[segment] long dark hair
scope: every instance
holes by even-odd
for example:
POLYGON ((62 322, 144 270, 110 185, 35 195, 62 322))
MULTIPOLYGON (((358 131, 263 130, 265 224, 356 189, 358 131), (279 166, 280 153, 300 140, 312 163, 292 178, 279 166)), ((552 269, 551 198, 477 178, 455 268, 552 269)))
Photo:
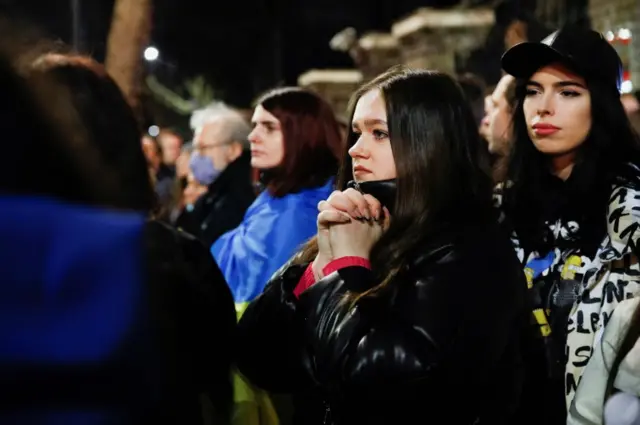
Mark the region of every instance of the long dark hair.
POLYGON ((592 125, 587 137, 580 147, 570 178, 562 184, 551 174, 549 157, 536 149, 528 134, 523 108, 527 79, 518 80, 516 89, 517 103, 513 118, 514 140, 508 172, 509 185, 505 190, 503 204, 508 222, 517 235, 525 252, 546 252, 553 248, 555 243, 546 222, 561 218, 579 223, 577 247, 587 255, 594 255, 606 232, 606 213, 612 184, 636 185, 634 172, 622 164, 639 161, 640 140, 632 128, 621 103, 619 93, 612 87, 607 86, 596 80, 586 80, 591 99, 592 125))
POLYGON ((260 105, 279 120, 283 134, 284 150, 283 163, 275 169, 267 171, 268 178, 267 189, 273 196, 280 197, 308 188, 323 186, 337 172, 342 145, 339 124, 329 104, 315 93, 297 87, 285 87, 269 91, 257 100, 256 105, 260 105))
MULTIPOLYGON (((488 152, 485 144, 480 142, 473 114, 461 88, 451 76, 435 71, 413 70, 400 67, 394 68, 361 87, 353 96, 351 102, 351 122, 355 105, 362 95, 372 90, 380 90, 385 100, 390 140, 397 172, 397 191, 393 217, 390 227, 372 249, 370 257, 374 273, 381 284, 368 293, 374 293, 381 289, 439 232, 451 231, 454 227, 472 225, 492 214, 491 196, 492 192, 488 152)), ((337 181, 337 189, 344 190, 352 177, 352 162, 347 150, 357 142, 358 135, 351 130, 348 135, 342 164, 337 181)), ((312 239, 298 261, 311 261, 317 253, 317 243, 312 239)))

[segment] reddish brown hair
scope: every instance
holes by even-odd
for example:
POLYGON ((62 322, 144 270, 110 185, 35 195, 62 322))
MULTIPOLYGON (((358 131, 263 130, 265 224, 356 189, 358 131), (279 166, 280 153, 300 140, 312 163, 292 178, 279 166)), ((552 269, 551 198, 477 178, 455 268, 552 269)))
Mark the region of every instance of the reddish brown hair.
POLYGON ((328 103, 312 92, 300 88, 288 87, 273 90, 265 94, 256 102, 278 119, 282 129, 284 144, 284 159, 280 166, 268 172, 267 188, 273 196, 280 197, 308 188, 323 186, 330 177, 334 176, 337 172, 343 148, 339 126, 334 113, 328 103))

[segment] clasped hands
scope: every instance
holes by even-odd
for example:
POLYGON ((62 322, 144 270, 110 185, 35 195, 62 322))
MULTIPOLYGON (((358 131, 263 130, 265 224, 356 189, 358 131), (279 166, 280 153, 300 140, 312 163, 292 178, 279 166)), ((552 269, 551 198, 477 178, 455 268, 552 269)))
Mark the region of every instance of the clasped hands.
POLYGON ((368 259, 370 250, 388 227, 390 219, 390 213, 377 199, 370 195, 362 193, 354 189, 350 188, 344 191, 334 191, 326 201, 321 201, 318 205, 319 214, 317 221, 317 228, 318 254, 312 266, 314 275, 318 279, 323 277, 322 270, 332 260, 348 256, 355 256, 368 259))

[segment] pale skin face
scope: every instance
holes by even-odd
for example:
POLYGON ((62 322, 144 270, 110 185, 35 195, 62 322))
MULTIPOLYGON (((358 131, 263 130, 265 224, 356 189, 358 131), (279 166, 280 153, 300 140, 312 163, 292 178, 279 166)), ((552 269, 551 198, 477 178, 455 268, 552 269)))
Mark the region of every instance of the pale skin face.
POLYGON ((355 108, 352 123, 352 130, 359 136, 356 142, 348 151, 352 159, 354 179, 359 182, 383 180, 396 178, 397 174, 390 141, 387 120, 386 106, 382 94, 379 90, 371 90, 363 95, 358 101, 355 108))
MULTIPOLYGON (((371 248, 389 226, 391 213, 381 205, 379 201, 369 194, 364 194, 354 189, 348 189, 343 192, 336 191, 325 201, 318 203, 318 255, 312 265, 315 278, 323 277, 322 269, 331 259, 349 256, 368 258, 371 248)), ((358 182, 362 182, 393 179, 397 177, 396 166, 393 156, 387 123, 387 111, 381 91, 376 89, 366 93, 359 99, 353 114, 353 119, 351 123, 352 131, 359 137, 349 151, 353 165, 353 177, 358 182)))
POLYGON ((263 170, 275 168, 282 164, 284 157, 284 136, 282 131, 281 124, 278 119, 261 105, 258 105, 255 110, 251 121, 254 127, 249 136, 249 140, 251 145, 251 163, 252 167, 263 170))
POLYGON ((492 95, 489 95, 484 97, 484 110, 485 114, 482 120, 480 125, 479 132, 482 138, 488 141, 490 136, 490 132, 489 123, 490 125, 489 117, 493 109, 492 95))
POLYGON ((488 136, 489 150, 492 154, 502 156, 506 155, 509 150, 512 137, 512 112, 507 101, 506 94, 508 88, 514 79, 514 76, 506 75, 499 82, 490 98, 491 106, 488 115, 489 129, 488 136))
POLYGON ((182 152, 178 157, 176 161, 176 176, 179 178, 187 177, 190 171, 189 164, 191 153, 189 152, 182 152))
MULTIPOLYGON (((334 191, 327 201, 319 202, 318 231, 318 243, 319 253, 312 266, 316 278, 323 277, 322 269, 331 259, 349 256, 368 258, 371 248, 390 224, 390 212, 369 194, 363 194, 354 189, 348 189, 344 192, 334 191)), ((354 179, 358 182, 376 181, 396 178, 397 174, 388 131, 386 107, 382 93, 376 89, 365 93, 358 101, 355 108, 352 123, 352 130, 358 137, 356 143, 348 150, 352 160, 354 179)))
POLYGON ((154 141, 148 136, 143 136, 141 142, 143 151, 151 169, 155 172, 157 172, 160 166, 161 162, 161 158, 157 147, 154 141))
POLYGON ((559 177, 566 180, 570 176, 579 147, 583 144, 590 131, 592 123, 591 106, 591 96, 584 79, 560 64, 551 64, 540 69, 532 75, 527 84, 527 92, 523 106, 529 136, 537 150, 551 158, 552 171, 559 177))
POLYGON ((630 116, 639 112, 640 112, 640 103, 634 95, 630 94, 626 94, 621 97, 622 103, 626 113, 630 116))
POLYGON ((207 186, 201 184, 194 178, 193 174, 189 173, 187 177, 187 185, 183 192, 184 200, 183 198, 184 204, 194 204, 198 199, 202 195, 207 192, 207 186))
POLYGON ((219 117, 206 122, 203 126, 197 128, 194 137, 194 149, 201 155, 209 157, 212 161, 216 169, 222 171, 232 162, 242 154, 242 148, 240 144, 229 142, 223 117, 219 117))
POLYGON ((159 135, 158 139, 162 148, 163 158, 163 162, 168 165, 173 165, 176 161, 180 154, 181 149, 182 145, 182 140, 177 136, 168 132, 166 132, 159 135))

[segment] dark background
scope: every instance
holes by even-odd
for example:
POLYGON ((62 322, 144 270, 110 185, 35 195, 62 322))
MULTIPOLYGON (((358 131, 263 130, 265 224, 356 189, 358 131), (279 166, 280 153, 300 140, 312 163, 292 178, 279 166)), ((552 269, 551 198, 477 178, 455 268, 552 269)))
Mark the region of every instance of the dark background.
MULTIPOLYGON (((460 3, 454 0, 181 0, 154 0, 152 43, 161 51, 160 61, 147 66, 166 86, 176 86, 190 76, 203 74, 227 102, 239 106, 247 106, 256 94, 276 84, 295 84, 298 76, 305 71, 312 68, 352 67, 352 62, 348 54, 331 51, 328 40, 336 33, 349 25, 360 31, 375 30, 388 31, 394 21, 423 6, 446 7, 460 3)), ((0 13, 9 17, 26 19, 44 31, 49 37, 71 43, 73 39, 72 0, 0 0, 0 13)), ((82 51, 100 60, 104 59, 106 41, 114 0, 78 0, 80 21, 79 39, 82 51)))

